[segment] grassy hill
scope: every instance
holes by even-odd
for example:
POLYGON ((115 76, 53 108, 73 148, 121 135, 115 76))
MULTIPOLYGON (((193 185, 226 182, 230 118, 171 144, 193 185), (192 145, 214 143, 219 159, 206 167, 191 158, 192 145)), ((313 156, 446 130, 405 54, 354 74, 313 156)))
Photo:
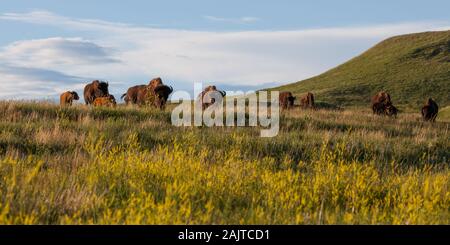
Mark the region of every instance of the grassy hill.
POLYGON ((298 95, 310 91, 316 94, 317 100, 341 106, 367 106, 370 101, 370 97, 378 91, 385 90, 390 93, 395 104, 404 109, 407 108, 417 110, 424 102, 430 96, 436 99, 439 104, 443 107, 450 105, 450 30, 441 32, 430 32, 393 37, 382 42, 361 55, 319 76, 303 81, 276 88, 282 91, 291 91, 298 95))

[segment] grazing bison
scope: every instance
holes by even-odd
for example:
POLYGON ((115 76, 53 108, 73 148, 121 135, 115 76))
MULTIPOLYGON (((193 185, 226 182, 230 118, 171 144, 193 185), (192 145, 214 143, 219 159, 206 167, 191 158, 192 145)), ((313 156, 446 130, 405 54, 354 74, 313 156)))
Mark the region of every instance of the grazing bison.
POLYGON ((109 95, 109 91, 108 90, 109 84, 105 82, 101 82, 98 80, 96 80, 91 83, 85 86, 84 91, 84 97, 86 105, 92 104, 96 98, 108 96, 109 95))
POLYGON ((77 93, 73 91, 69 91, 62 93, 60 97, 60 105, 63 106, 70 106, 72 105, 74 100, 79 100, 79 97, 77 93))
POLYGON ((141 87, 141 88, 137 90, 136 99, 136 104, 139 105, 145 105, 152 101, 154 101, 154 97, 153 99, 154 94, 152 89, 150 86, 146 85, 145 87, 141 87))
POLYGON ((382 103, 374 103, 376 104, 372 104, 373 115, 374 114, 381 115, 385 114, 386 105, 382 103))
POLYGON ((209 86, 206 88, 199 94, 198 99, 202 106, 202 110, 204 110, 212 105, 217 102, 222 102, 220 101, 216 101, 216 98, 220 98, 222 99, 226 96, 226 92, 224 91, 217 90, 216 86, 209 86))
POLYGON ((153 93, 156 87, 164 85, 161 78, 158 77, 151 80, 148 85, 140 85, 134 86, 129 88, 126 93, 121 96, 121 98, 125 101, 127 105, 131 103, 132 104, 137 104, 141 105, 145 104, 148 99, 148 92, 153 93))
POLYGON ((439 108, 436 102, 431 98, 429 98, 426 103, 423 107, 421 111, 422 113, 422 117, 424 121, 428 121, 435 122, 436 118, 438 114, 439 108))
POLYGON ((136 99, 138 105, 143 105, 150 104, 160 109, 164 109, 165 106, 167 102, 169 95, 173 92, 173 88, 166 85, 158 85, 156 88, 152 89, 151 86, 146 86, 145 88, 138 90, 137 95, 137 101, 136 99))
POLYGON ((290 109, 294 107, 294 103, 296 99, 291 92, 281 92, 279 95, 279 104, 282 109, 290 109))
POLYGON ((96 107, 100 106, 111 107, 115 107, 117 104, 114 96, 112 95, 107 95, 109 96, 100 97, 95 99, 93 103, 94 106, 96 107))
POLYGON ((384 113, 386 116, 393 117, 397 117, 398 111, 398 110, 394 105, 390 104, 388 105, 384 108, 384 113))
POLYGON ((373 113, 378 115, 385 114, 387 106, 392 105, 391 96, 386 92, 382 91, 373 96, 371 102, 373 113))
POLYGON ((154 106, 160 109, 164 109, 170 94, 173 92, 173 88, 165 85, 160 85, 156 87, 155 87, 153 91, 154 95, 154 106))
POLYGON ((398 109, 393 105, 390 94, 384 91, 382 91, 373 96, 371 101, 373 113, 379 115, 394 116, 396 117, 398 113, 398 109))
POLYGON ((315 104, 314 95, 312 93, 308 92, 305 96, 301 98, 300 102, 300 106, 304 108, 308 108, 313 109, 315 108, 315 104))

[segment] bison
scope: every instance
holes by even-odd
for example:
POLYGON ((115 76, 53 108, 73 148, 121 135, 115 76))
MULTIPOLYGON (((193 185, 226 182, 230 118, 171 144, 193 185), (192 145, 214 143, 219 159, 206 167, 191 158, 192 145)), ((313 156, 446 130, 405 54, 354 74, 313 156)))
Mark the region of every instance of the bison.
POLYGON ((384 91, 381 91, 372 97, 372 104, 379 103, 392 103, 390 94, 384 91))
POLYGON ((312 93, 308 92, 305 96, 301 98, 300 102, 300 106, 304 108, 308 108, 313 109, 315 108, 315 104, 314 95, 312 93))
POLYGON ((217 90, 216 86, 209 86, 206 88, 199 94, 198 99, 202 106, 202 110, 204 110, 212 105, 217 102, 222 102, 220 101, 216 101, 216 97, 217 99, 219 98, 223 99, 226 95, 226 92, 224 91, 217 90))
POLYGON ((68 91, 63 93, 62 93, 60 97, 60 105, 63 106, 72 106, 74 100, 79 100, 79 97, 77 93, 73 91, 68 91))
POLYGON ((291 92, 281 92, 279 95, 279 104, 282 109, 290 109, 294 107, 294 103, 296 99, 291 92))
POLYGON ((101 106, 110 107, 115 107, 117 104, 114 96, 112 95, 107 95, 109 96, 100 97, 95 99, 93 103, 94 106, 97 107, 101 106))
POLYGON ((140 85, 134 86, 129 88, 126 93, 121 96, 121 97, 125 102, 127 105, 131 103, 132 104, 137 104, 141 105, 145 104, 148 99, 148 90, 152 95, 156 87, 164 85, 161 78, 158 77, 151 80, 148 85, 140 85))
POLYGON ((153 89, 152 90, 151 86, 146 86, 145 88, 138 90, 137 94, 137 98, 136 100, 138 105, 143 105, 150 104, 154 106, 159 109, 164 109, 165 106, 167 102, 169 95, 173 92, 173 88, 169 86, 165 85, 160 85, 153 89))
POLYGON ((397 117, 398 111, 398 110, 394 105, 390 104, 388 105, 384 108, 384 113, 386 116, 393 117, 397 117))
POLYGON ((431 98, 429 98, 426 103, 423 107, 421 111, 423 120, 426 121, 436 122, 435 121, 438 114, 439 108, 436 102, 431 98))
POLYGON ((127 105, 131 103, 132 104, 138 104, 138 96, 140 92, 140 91, 145 90, 148 88, 148 85, 138 85, 136 86, 130 87, 127 91, 127 93, 123 94, 121 97, 125 102, 127 105))
POLYGON ((391 97, 388 92, 382 91, 373 96, 371 102, 373 113, 378 115, 385 114, 386 110, 386 107, 392 105, 391 97))
POLYGON ((372 104, 372 108, 373 114, 381 115, 385 114, 386 108, 386 107, 391 104, 389 104, 387 105, 383 103, 374 103, 376 104, 372 104))
POLYGON ((154 106, 160 109, 164 109, 170 94, 173 92, 173 88, 165 85, 159 85, 153 90, 154 96, 154 106))
POLYGON ((393 105, 390 94, 384 91, 381 91, 372 97, 371 101, 373 113, 379 115, 394 116, 396 117, 398 113, 398 109, 393 105))
POLYGON ((108 90, 109 84, 106 82, 102 82, 98 80, 96 80, 91 83, 85 86, 84 91, 84 97, 86 105, 90 105, 94 102, 96 98, 108 96, 109 95, 109 91, 108 90))

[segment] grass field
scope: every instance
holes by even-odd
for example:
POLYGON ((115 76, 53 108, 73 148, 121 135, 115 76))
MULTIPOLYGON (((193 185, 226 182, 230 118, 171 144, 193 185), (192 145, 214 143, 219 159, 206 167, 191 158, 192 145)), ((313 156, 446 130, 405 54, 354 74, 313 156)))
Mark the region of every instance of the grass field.
POLYGON ((260 128, 174 128, 170 122, 170 110, 163 112, 153 110, 121 107, 114 109, 90 109, 84 106, 62 109, 53 104, 22 102, 0 102, 0 224, 450 224, 450 173, 449 169, 450 141, 449 122, 438 122, 434 124, 422 123, 418 114, 401 114, 397 120, 373 116, 368 110, 318 111, 296 110, 284 113, 281 120, 281 132, 277 138, 259 138, 260 128))
POLYGON ((443 121, 450 122, 450 106, 447 106, 447 107, 440 109, 437 120, 443 121))

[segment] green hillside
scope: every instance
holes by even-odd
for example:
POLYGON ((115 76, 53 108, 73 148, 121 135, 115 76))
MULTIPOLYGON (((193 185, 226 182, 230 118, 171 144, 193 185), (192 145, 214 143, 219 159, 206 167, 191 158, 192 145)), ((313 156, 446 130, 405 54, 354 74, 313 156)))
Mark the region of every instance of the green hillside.
POLYGON ((418 109, 428 97, 433 96, 442 107, 450 105, 450 30, 441 32, 429 32, 399 36, 387 39, 359 56, 323 74, 313 78, 284 86, 275 89, 282 91, 290 91, 299 95, 306 92, 311 91, 315 94, 317 100, 341 106, 367 106, 372 95, 378 91, 385 90, 390 93, 395 104, 403 108, 418 109))

